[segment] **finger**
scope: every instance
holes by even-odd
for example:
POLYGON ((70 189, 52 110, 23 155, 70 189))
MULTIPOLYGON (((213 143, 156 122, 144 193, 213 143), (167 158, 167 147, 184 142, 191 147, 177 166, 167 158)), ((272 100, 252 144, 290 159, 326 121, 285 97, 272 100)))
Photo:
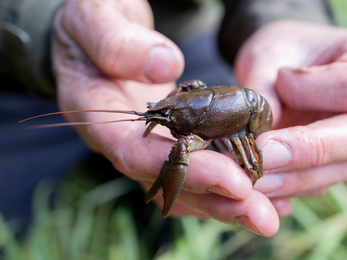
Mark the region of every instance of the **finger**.
POLYGON ((259 179, 254 188, 271 198, 278 197, 307 197, 318 196, 326 190, 326 188, 337 183, 347 181, 347 162, 332 164, 306 170, 300 171, 266 174, 263 178, 259 179))
POLYGON ((178 197, 179 202, 207 215, 211 216, 215 219, 224 223, 241 226, 257 234, 269 237, 274 235, 278 231, 279 225, 279 221, 277 213, 270 201, 262 194, 253 190, 249 198, 243 201, 232 200, 232 199, 222 196, 214 194, 200 195, 202 194, 193 194, 182 190, 178 197))
MULTIPOLYGON (((194 210, 193 209, 186 206, 177 202, 173 205, 173 206, 170 211, 170 217, 176 217, 193 216, 197 217, 201 219, 208 219, 211 217, 210 216, 194 210)), ((275 208, 280 218, 281 217, 285 217, 289 215, 291 211, 291 207, 290 200, 286 198, 274 198, 269 200, 271 201, 271 202, 275 208)), ((161 196, 162 192, 160 191, 158 192, 159 196, 154 196, 153 201, 159 206, 157 207, 162 208, 164 204, 162 199, 161 196)), ((142 182, 141 185, 144 189, 148 191, 153 183, 146 182, 142 182)))
POLYGON ((112 1, 103 1, 102 5, 97 4, 98 1, 68 1, 64 8, 64 12, 61 18, 61 22, 68 33, 83 49, 98 67, 107 75, 127 79, 150 83, 156 83, 167 82, 178 78, 182 73, 184 64, 183 55, 176 45, 169 39, 152 29, 153 25, 150 8, 147 1, 133 0, 120 3, 112 1))
MULTIPOLYGON (((198 212, 203 216, 209 216, 227 224, 238 225, 260 235, 267 236, 272 236, 278 231, 279 225, 278 216, 275 209, 269 200, 259 192, 253 191, 250 197, 244 201, 237 201, 219 195, 213 194, 200 195, 202 194, 195 194, 185 191, 181 191, 173 208, 174 208, 178 205, 182 204, 193 210, 192 214, 199 217, 199 215, 193 212, 198 212)), ((157 195, 154 199, 159 205, 163 204, 161 196, 157 195)), ((145 189, 149 189, 150 185, 144 183, 145 189)), ((282 209, 280 205, 280 212, 287 206, 287 202, 283 201, 286 205, 282 209)), ((280 204, 278 198, 275 202, 276 206, 280 204)))
POLYGON ((296 193, 294 197, 299 198, 317 198, 321 197, 325 195, 328 189, 328 187, 325 187, 321 188, 304 192, 297 194, 296 193))
MULTIPOLYGON (((281 117, 281 106, 278 96, 272 92, 277 91, 281 99, 283 98, 289 105, 303 108, 330 107, 331 111, 338 111, 341 106, 346 112, 346 107, 343 96, 346 97, 346 90, 342 90, 345 80, 344 70, 345 66, 347 49, 346 42, 346 30, 337 27, 319 26, 309 23, 294 21, 284 21, 274 22, 262 27, 248 40, 239 53, 236 65, 236 73, 239 81, 242 86, 251 88, 262 94, 268 101, 273 108, 274 120, 275 126, 281 117), (308 73, 298 73, 294 76, 288 76, 288 70, 281 70, 278 80, 278 69, 286 67, 308 66, 327 64, 327 66, 313 68, 309 68, 308 73), (335 106, 334 102, 336 96, 339 101, 339 106, 335 106), (308 87, 309 91, 301 91, 303 86, 308 87), (324 99, 316 98, 316 95, 321 95, 324 99), (277 88, 275 91, 275 83, 277 78, 277 88), (340 87, 339 92, 333 90, 340 87), (322 86, 317 89, 316 84, 322 86), (305 77, 305 84, 301 84, 303 81, 305 77), (335 65, 341 69, 335 69, 335 65), (332 61, 337 62, 329 65, 332 61), (324 72, 322 76, 319 73, 324 72), (324 101, 333 101, 331 103, 324 101)), ((295 70, 299 72, 304 70, 295 70)))
MULTIPOLYGON (((170 211, 170 217, 174 217, 179 218, 181 217, 192 216, 196 217, 200 219, 204 219, 206 220, 211 218, 205 214, 198 212, 188 207, 177 202, 177 203, 174 204, 170 211)), ((162 199, 156 196, 154 200, 157 205, 158 205, 160 209, 162 209, 164 204, 162 199)))
POLYGON ((315 122, 306 126, 300 126, 267 132, 261 135, 257 140, 258 144, 262 148, 264 160, 264 169, 268 171, 270 170, 278 172, 283 171, 303 170, 309 168, 316 167, 333 163, 344 162, 347 158, 347 115, 338 115, 331 118, 315 122))
POLYGON ((302 70, 286 68, 280 70, 276 83, 276 89, 283 103, 290 108, 306 110, 315 110, 335 112, 347 112, 347 73, 345 73, 347 69, 347 60, 345 61, 337 61, 326 65, 310 67, 302 70))
POLYGON ((311 110, 309 111, 293 109, 286 107, 283 111, 281 120, 276 126, 274 129, 279 129, 286 128, 294 126, 303 125, 307 125, 313 123, 313 122, 325 119, 332 117, 338 114, 338 113, 331 112, 313 111, 311 110))
POLYGON ((273 198, 269 200, 271 201, 271 202, 275 208, 280 218, 281 217, 287 217, 291 212, 291 204, 289 199, 287 198, 273 198))
MULTIPOLYGON (((211 218, 207 215, 200 212, 198 212, 191 208, 177 202, 172 206, 172 207, 170 211, 170 217, 176 217, 193 216, 197 217, 201 219, 209 219, 211 218)), ((156 203, 160 209, 162 209, 164 205, 163 200, 161 196, 163 191, 159 191, 158 194, 160 196, 156 196, 151 200, 156 203)), ((145 191, 149 190, 153 183, 147 182, 140 182, 141 185, 145 191)))
POLYGON ((274 85, 277 77, 278 69, 287 66, 293 66, 302 63, 303 59, 302 51, 296 47, 296 43, 293 39, 292 33, 288 33, 294 30, 290 28, 301 26, 290 21, 277 22, 268 24, 262 27, 245 42, 237 56, 235 69, 238 80, 242 87, 250 88, 258 92, 263 96, 264 96, 271 106, 273 112, 274 122, 275 126, 281 118, 282 110, 282 106, 279 98, 275 90, 274 85))

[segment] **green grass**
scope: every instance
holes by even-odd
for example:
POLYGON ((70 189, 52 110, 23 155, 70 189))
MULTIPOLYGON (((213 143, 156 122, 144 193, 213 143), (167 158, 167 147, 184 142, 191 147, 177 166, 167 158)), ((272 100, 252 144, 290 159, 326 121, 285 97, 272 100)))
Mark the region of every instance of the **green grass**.
POLYGON ((342 26, 347 27, 347 1, 343 0, 329 0, 329 1, 331 4, 333 11, 335 19, 338 25, 342 26))
POLYGON ((56 205, 53 209, 49 206, 50 197, 56 180, 46 181, 40 184, 35 193, 33 206, 34 210, 34 219, 23 239, 17 240, 4 219, 0 217, 0 244, 3 259, 19 260, 62 259, 80 260, 85 259, 116 259, 143 260, 150 259, 167 260, 198 259, 202 260, 223 259, 279 259, 283 260, 302 259, 308 260, 347 259, 347 203, 345 199, 347 195, 347 188, 345 184, 338 184, 331 188, 324 198, 303 201, 298 199, 292 199, 293 211, 290 217, 282 219, 280 231, 272 238, 264 238, 238 227, 224 224, 217 221, 201 221, 195 218, 183 218, 172 223, 174 240, 170 243, 165 243, 154 253, 150 251, 163 226, 167 220, 161 218, 158 210, 154 211, 146 225, 140 233, 133 210, 121 203, 116 202, 139 188, 135 183, 125 177, 121 177, 87 190, 82 189, 72 181, 65 181, 61 183, 58 199, 56 205))

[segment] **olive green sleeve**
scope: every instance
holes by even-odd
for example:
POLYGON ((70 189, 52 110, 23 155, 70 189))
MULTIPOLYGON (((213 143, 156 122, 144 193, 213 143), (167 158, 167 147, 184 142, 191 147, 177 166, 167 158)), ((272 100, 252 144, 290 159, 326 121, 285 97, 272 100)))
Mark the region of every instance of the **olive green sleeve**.
POLYGON ((55 13, 65 0, 0 0, 0 74, 12 77, 22 83, 28 91, 39 95, 52 96, 55 94, 55 83, 52 75, 50 53, 50 38, 52 25, 55 13))
POLYGON ((226 12, 219 32, 219 48, 222 55, 230 64, 233 64, 238 51, 247 38, 260 27, 275 20, 288 19, 307 21, 322 24, 335 24, 330 6, 327 0, 223 0, 226 12))

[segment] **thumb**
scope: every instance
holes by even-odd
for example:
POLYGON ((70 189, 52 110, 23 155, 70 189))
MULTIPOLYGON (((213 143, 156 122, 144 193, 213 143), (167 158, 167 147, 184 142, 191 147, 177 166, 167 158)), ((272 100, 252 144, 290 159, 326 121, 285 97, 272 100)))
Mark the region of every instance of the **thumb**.
POLYGON ((177 79, 182 73, 184 66, 184 60, 183 55, 177 46, 170 40, 161 34, 150 28, 153 24, 153 20, 150 8, 147 1, 139 0, 126 1, 121 4, 117 2, 106 0, 102 5, 98 5, 97 1, 68 1, 64 7, 62 19, 62 25, 67 32, 81 47, 95 64, 108 76, 138 81, 146 83, 162 83, 177 79))

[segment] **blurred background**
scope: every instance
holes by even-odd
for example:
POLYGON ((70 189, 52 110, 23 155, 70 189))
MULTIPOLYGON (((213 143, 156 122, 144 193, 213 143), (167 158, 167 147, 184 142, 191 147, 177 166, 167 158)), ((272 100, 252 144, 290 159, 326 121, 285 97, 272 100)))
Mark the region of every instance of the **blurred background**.
MULTIPOLYGON (((90 155, 84 162, 70 170, 67 178, 52 177, 44 180, 36 187, 31 206, 32 217, 24 227, 22 221, 15 218, 8 221, 0 214, 0 259, 36 260, 45 259, 57 260, 66 259, 72 260, 103 259, 127 260, 166 259, 197 259, 201 260, 224 259, 279 259, 338 260, 347 259, 347 184, 339 184, 332 187, 324 197, 310 200, 292 199, 293 210, 290 216, 281 220, 281 226, 278 234, 271 238, 261 237, 241 228, 214 221, 202 221, 196 218, 168 219, 161 218, 160 210, 153 205, 144 203, 144 194, 136 183, 116 173, 111 164, 100 156, 90 155)), ((347 27, 347 0, 331 0, 335 17, 339 25, 347 27)), ((217 14, 222 11, 219 6, 213 5, 210 9, 217 14)), ((189 48, 183 42, 181 48, 189 48)))

